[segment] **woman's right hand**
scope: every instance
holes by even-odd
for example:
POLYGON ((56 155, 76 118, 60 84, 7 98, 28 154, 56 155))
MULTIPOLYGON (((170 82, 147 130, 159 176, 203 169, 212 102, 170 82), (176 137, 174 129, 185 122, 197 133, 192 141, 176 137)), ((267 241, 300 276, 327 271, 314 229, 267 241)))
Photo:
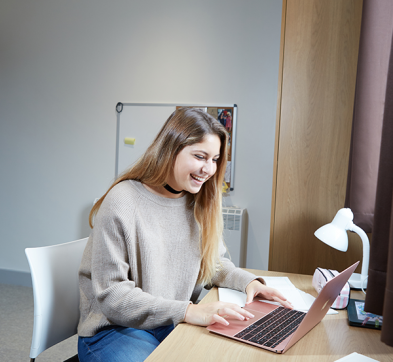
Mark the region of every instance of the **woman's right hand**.
POLYGON ((247 320, 255 316, 250 313, 236 304, 221 302, 212 302, 214 303, 198 304, 190 304, 187 309, 184 321, 190 324, 202 326, 206 326, 217 323, 227 326, 229 323, 226 319, 228 318, 240 320, 247 320))

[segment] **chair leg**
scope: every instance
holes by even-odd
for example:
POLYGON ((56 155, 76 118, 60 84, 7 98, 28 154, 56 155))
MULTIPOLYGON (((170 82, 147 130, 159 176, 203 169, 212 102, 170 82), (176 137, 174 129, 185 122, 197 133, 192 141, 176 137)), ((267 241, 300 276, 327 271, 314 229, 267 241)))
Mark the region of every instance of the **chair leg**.
POLYGON ((35 360, 35 358, 30 358, 30 362, 34 362, 35 360))

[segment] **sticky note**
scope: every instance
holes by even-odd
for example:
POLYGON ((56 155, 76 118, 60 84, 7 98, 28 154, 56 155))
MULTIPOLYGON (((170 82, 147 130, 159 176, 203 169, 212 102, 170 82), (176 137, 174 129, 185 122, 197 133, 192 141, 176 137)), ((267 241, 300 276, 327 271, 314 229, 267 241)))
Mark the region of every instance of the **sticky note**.
POLYGON ((124 138, 124 142, 125 144, 134 145, 135 143, 135 138, 131 138, 128 137, 124 138))

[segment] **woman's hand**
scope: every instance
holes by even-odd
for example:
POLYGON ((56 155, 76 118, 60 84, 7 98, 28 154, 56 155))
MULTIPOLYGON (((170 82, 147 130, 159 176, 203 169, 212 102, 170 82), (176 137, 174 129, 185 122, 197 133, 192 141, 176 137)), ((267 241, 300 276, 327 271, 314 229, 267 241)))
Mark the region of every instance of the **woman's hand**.
POLYGON ((284 307, 288 308, 293 309, 293 307, 281 293, 277 290, 273 288, 267 286, 263 284, 257 280, 253 280, 246 288, 246 295, 247 293, 246 305, 252 302, 256 296, 260 296, 266 300, 275 301, 281 303, 284 307))
POLYGON ((184 321, 190 324, 202 326, 207 326, 216 323, 218 323, 226 326, 230 324, 225 318, 230 318, 240 320, 247 320, 254 317, 254 315, 238 306, 237 304, 221 302, 212 302, 214 303, 198 304, 190 304, 187 309, 184 321))

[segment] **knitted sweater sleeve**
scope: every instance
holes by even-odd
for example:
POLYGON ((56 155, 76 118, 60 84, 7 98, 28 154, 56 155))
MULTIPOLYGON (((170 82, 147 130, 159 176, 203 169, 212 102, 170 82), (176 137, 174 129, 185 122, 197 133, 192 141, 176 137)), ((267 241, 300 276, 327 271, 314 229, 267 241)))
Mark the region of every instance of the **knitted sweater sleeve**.
POLYGON ((226 249, 222 241, 220 244, 220 251, 222 268, 218 270, 212 280, 211 284, 220 287, 224 287, 237 290, 244 292, 249 283, 256 279, 265 285, 265 282, 262 277, 256 276, 253 274, 240 268, 237 268, 228 258, 224 257, 226 249))
POLYGON ((102 205, 94 223, 91 251, 91 274, 93 294, 103 315, 113 324, 140 329, 150 329, 160 326, 180 323, 184 318, 188 306, 190 302, 186 301, 167 300, 161 297, 157 297, 145 292, 137 287, 130 274, 129 258, 136 257, 130 254, 128 243, 135 243, 135 240, 130 240, 127 231, 128 227, 126 224, 132 222, 132 208, 124 209, 115 204, 121 201, 108 197, 102 205))

